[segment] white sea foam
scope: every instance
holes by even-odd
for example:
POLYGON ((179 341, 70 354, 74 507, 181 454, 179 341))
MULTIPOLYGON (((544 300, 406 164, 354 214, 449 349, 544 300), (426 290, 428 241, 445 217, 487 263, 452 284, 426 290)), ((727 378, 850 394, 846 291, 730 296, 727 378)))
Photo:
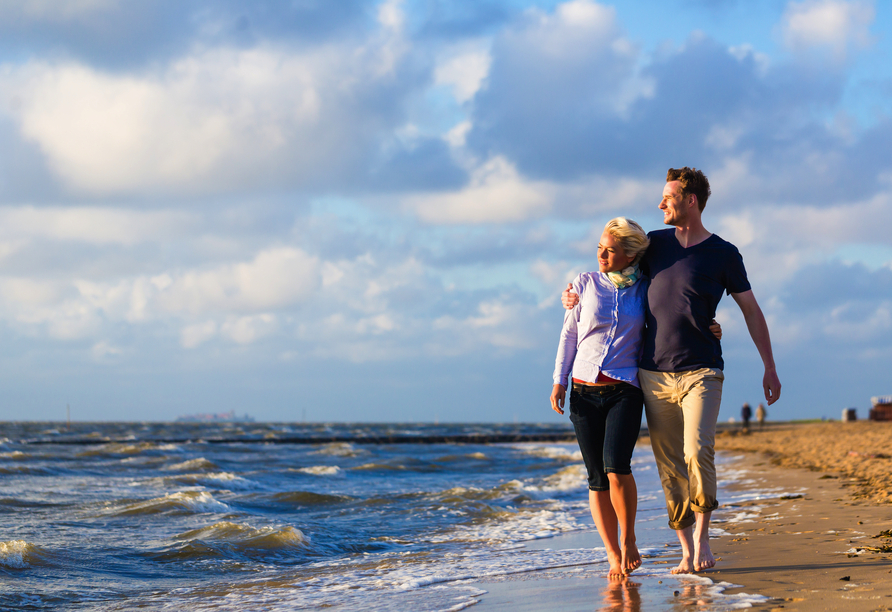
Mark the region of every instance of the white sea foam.
POLYGON ((584 464, 575 464, 563 468, 554 474, 546 478, 544 484, 538 488, 540 491, 547 492, 570 491, 587 488, 587 474, 584 464))
POLYGON ((570 462, 582 462, 582 455, 577 446, 568 444, 564 445, 550 445, 526 444, 521 444, 513 446, 529 455, 570 462))
POLYGON ((710 612, 728 612, 732 610, 747 609, 754 605, 767 602, 769 598, 764 595, 743 593, 731 594, 725 594, 724 590, 732 588, 740 588, 741 585, 737 585, 726 582, 715 583, 705 576, 685 575, 676 577, 683 589, 688 588, 692 590, 694 596, 689 604, 695 604, 699 607, 699 601, 708 602, 710 612))
POLYGON ((27 558, 28 553, 33 549, 32 545, 22 540, 11 540, 13 541, 0 542, 0 566, 17 569, 22 569, 30 567, 27 558))
POLYGON ((292 470, 299 472, 316 476, 343 476, 342 470, 337 466, 310 466, 312 467, 299 468, 292 470))
MULTIPOLYGON (((331 607, 368 610, 415 609, 445 612, 467 608, 486 597, 487 592, 474 584, 536 579, 546 582, 551 579, 581 578, 596 586, 607 573, 606 555, 602 549, 533 550, 511 546, 491 547, 473 548, 418 559, 409 552, 394 552, 355 556, 326 567, 332 571, 315 574, 312 580, 301 580, 299 589, 287 584, 272 588, 261 580, 232 589, 225 597, 208 597, 208 593, 197 589, 180 591, 180 607, 196 610, 295 609, 331 607)), ((716 583, 703 576, 672 576, 667 566, 652 566, 645 559, 645 565, 634 574, 635 581, 647 589, 665 592, 666 610, 675 605, 720 612, 743 609, 768 601, 765 596, 742 593, 727 596, 724 591, 738 586, 725 582, 716 583)), ((321 564, 311 564, 307 570, 323 569, 321 564)), ((653 554, 657 550, 643 550, 643 554, 653 554)))

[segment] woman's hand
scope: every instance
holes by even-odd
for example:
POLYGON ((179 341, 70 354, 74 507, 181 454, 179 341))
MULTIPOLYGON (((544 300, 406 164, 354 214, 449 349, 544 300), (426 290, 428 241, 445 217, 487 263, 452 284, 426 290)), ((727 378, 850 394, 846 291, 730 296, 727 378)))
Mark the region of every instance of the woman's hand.
POLYGON ((566 389, 563 385, 555 384, 552 391, 550 398, 552 409, 560 415, 564 414, 563 406, 565 401, 566 389))
POLYGON ((572 292, 573 288, 572 283, 568 283, 567 288, 563 291, 561 300, 563 305, 565 309, 569 310, 573 308, 577 305, 579 301, 579 297, 577 293, 572 292))
POLYGON ((719 323, 713 318, 712 323, 709 327, 710 332, 712 332, 719 341, 722 337, 722 329, 719 323))

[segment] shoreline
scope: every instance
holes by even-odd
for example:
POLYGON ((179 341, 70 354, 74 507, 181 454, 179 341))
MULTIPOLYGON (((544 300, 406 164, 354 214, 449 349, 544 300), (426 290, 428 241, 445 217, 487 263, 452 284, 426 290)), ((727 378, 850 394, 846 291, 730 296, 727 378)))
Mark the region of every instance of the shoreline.
MULTIPOLYGON (((892 423, 827 423, 811 424, 773 424, 744 436, 735 428, 722 427, 717 437, 716 449, 733 457, 722 469, 733 483, 724 487, 732 499, 713 514, 712 549, 719 562, 715 568, 684 578, 667 574, 678 554, 646 554, 644 570, 631 575, 626 586, 576 578, 545 570, 507 582, 474 581, 474 586, 487 591, 473 607, 481 612, 596 609, 638 612, 657 605, 669 610, 675 604, 698 604, 701 610, 740 608, 778 612, 790 610, 837 610, 873 612, 892 610, 892 537, 873 537, 892 530, 892 423), (647 582, 653 597, 653 583, 660 582, 660 601, 642 601, 636 583, 647 582)), ((639 443, 649 443, 644 435, 639 443)))

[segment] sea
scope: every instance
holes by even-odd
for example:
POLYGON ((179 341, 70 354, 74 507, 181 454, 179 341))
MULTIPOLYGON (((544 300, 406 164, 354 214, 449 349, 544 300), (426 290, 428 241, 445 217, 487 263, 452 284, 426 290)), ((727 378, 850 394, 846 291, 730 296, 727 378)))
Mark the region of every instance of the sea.
MULTIPOLYGON (((668 571, 678 560, 678 542, 666 525, 666 511, 650 446, 638 445, 632 463, 639 490, 637 541, 647 559, 630 584, 635 592, 617 607, 608 590, 606 557, 588 511, 584 467, 569 424, 294 424, 270 423, 48 423, 3 422, 0 431, 0 610, 216 610, 355 610, 454 611, 475 607, 482 611, 527 580, 586 580, 593 594, 585 610, 611 610, 742 609, 765 599, 759 594, 724 594, 729 585, 700 577, 676 578, 668 571)), ((719 457, 723 501, 776 495, 739 486, 747 478, 730 456, 719 457)), ((548 601, 524 609, 572 609, 548 601)), ((721 537, 721 513, 716 513, 716 536, 721 537)))

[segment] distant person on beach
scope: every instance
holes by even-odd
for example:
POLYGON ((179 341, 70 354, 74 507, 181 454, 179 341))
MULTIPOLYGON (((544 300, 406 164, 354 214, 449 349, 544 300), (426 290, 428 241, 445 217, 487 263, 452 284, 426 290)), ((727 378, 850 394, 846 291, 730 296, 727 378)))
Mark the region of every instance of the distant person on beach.
POLYGON ((750 422, 752 415, 752 411, 750 406, 748 403, 744 403, 741 410, 742 425, 743 431, 748 432, 750 427, 750 422))
MULTIPOLYGON (((641 261, 641 271, 650 279, 642 357, 639 364, 639 379, 644 396, 648 428, 667 503, 669 526, 677 532, 682 548, 682 560, 672 573, 690 573, 714 567, 715 560, 709 545, 709 523, 712 511, 718 507, 714 444, 724 376, 720 342, 707 331, 724 291, 730 294, 740 308, 764 366, 763 389, 768 406, 779 398, 781 386, 775 367, 767 323, 752 292, 741 255, 734 246, 704 228, 701 216, 711 191, 707 178, 701 171, 686 167, 668 171, 660 206, 665 224, 675 228, 649 232, 650 246, 641 261)), ((561 298, 566 308, 574 307, 579 297, 567 289, 561 298)))
POLYGON ((764 427, 765 420, 767 416, 767 412, 764 404, 760 403, 757 407, 756 412, 756 418, 759 425, 761 431, 764 427))
MULTIPOLYGON (((621 578, 642 565, 634 529, 637 510, 637 488, 631 469, 631 459, 641 426, 643 398, 637 376, 646 308, 647 282, 642 280, 639 262, 650 241, 639 224, 620 216, 607 223, 598 245, 599 271, 580 274, 571 286, 581 299, 578 306, 566 312, 557 354, 550 401, 553 410, 563 415, 567 389, 570 388, 570 415, 587 472, 591 513, 608 555, 610 578, 621 578)), ((722 334, 717 324, 715 333, 722 334)))

